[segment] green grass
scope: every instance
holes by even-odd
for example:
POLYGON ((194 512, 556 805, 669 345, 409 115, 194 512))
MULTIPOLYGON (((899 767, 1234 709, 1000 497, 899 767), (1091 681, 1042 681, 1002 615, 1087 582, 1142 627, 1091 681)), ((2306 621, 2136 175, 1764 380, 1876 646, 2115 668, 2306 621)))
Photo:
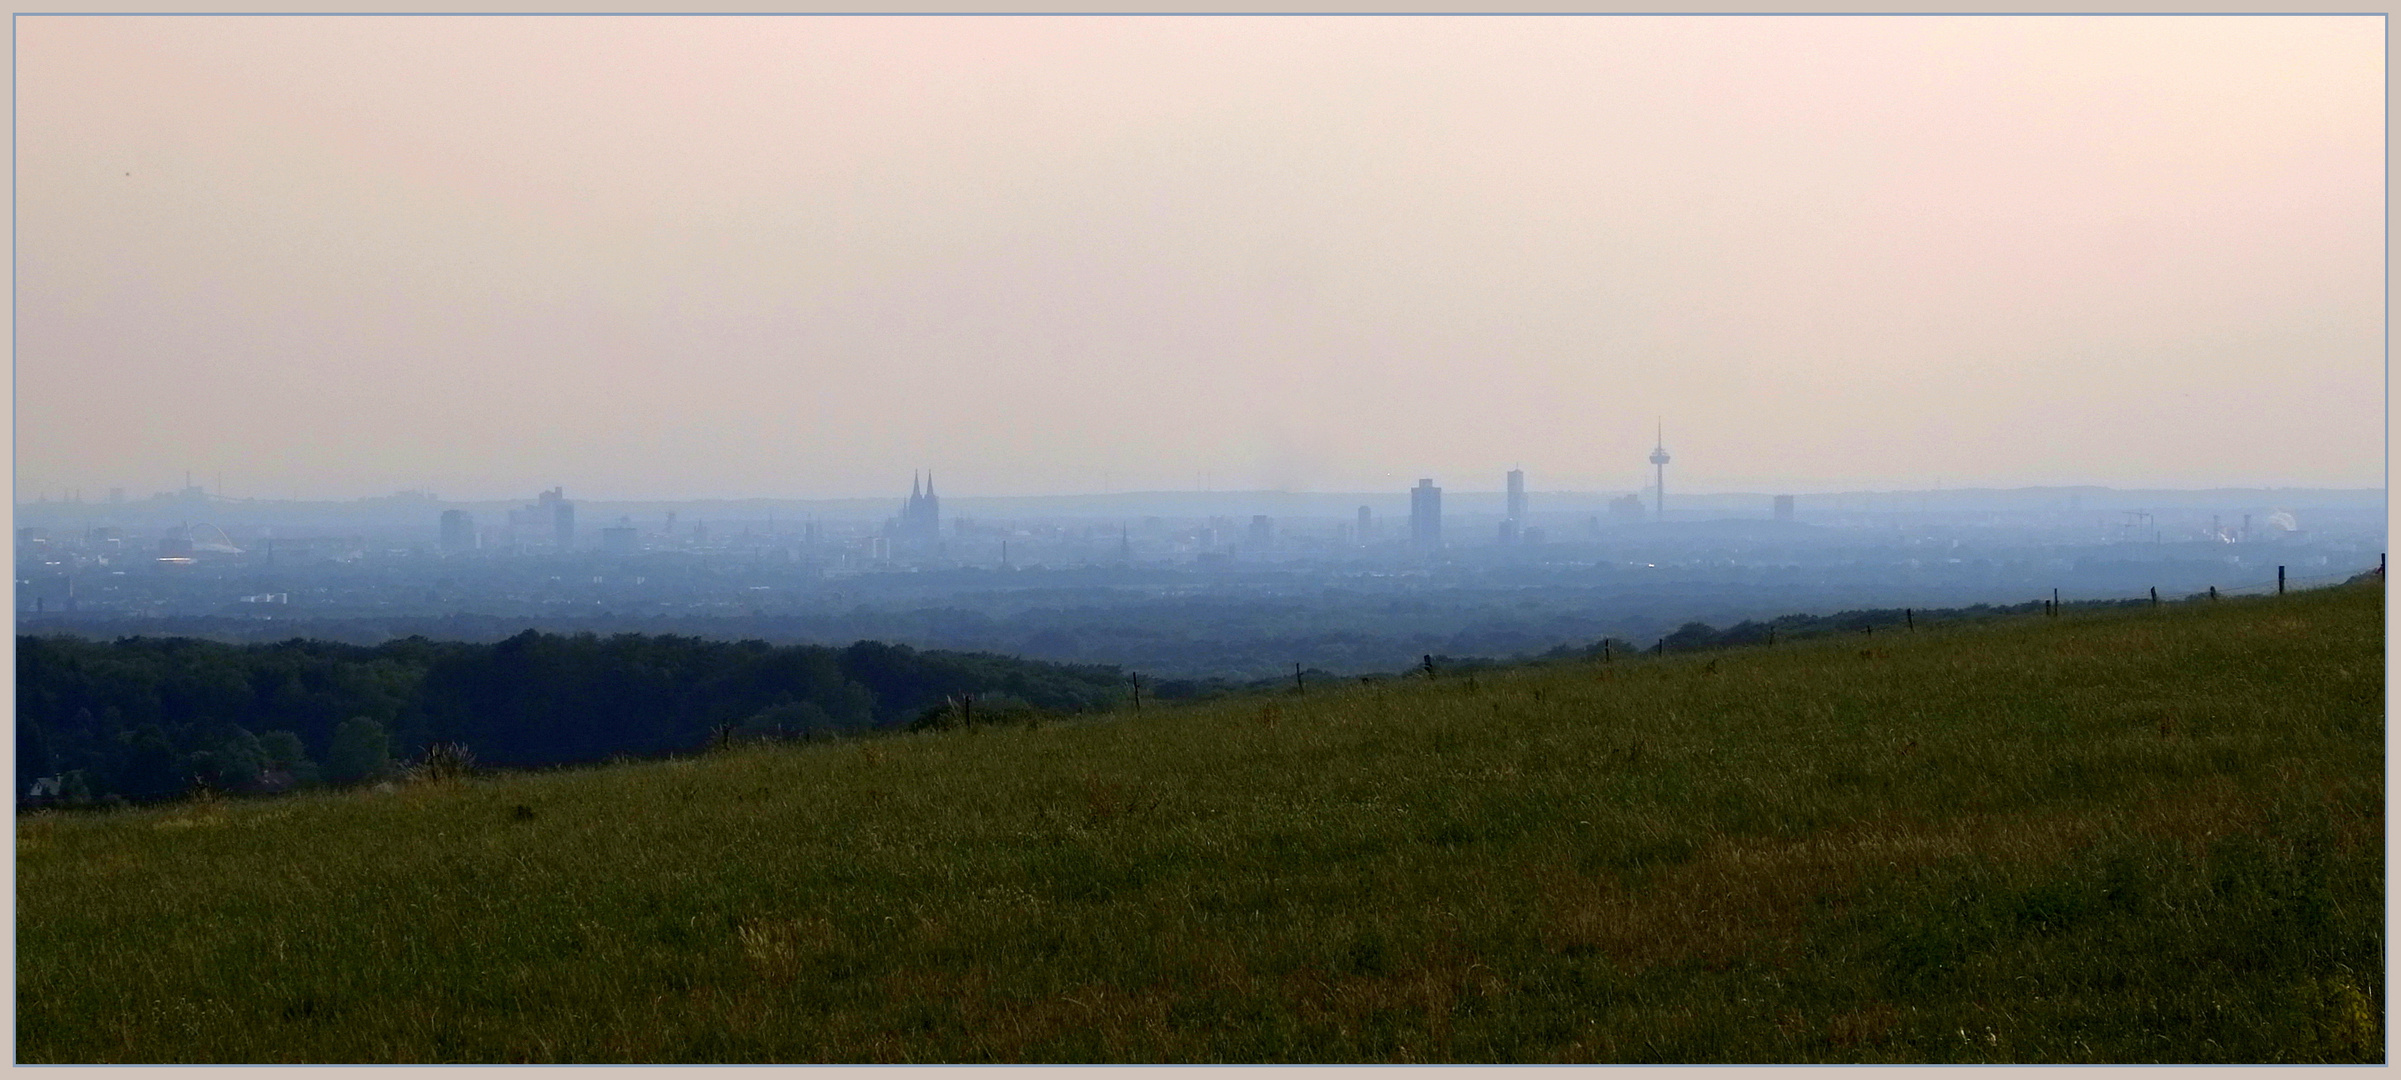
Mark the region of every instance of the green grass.
POLYGON ((396 790, 19 818, 18 1035, 21 1061, 1669 1061, 2383 1061, 2383 599, 2380 585, 2285 596, 2023 620, 1696 655, 1566 664, 1223 701, 1080 721, 728 752, 703 759, 420 784, 396 790))

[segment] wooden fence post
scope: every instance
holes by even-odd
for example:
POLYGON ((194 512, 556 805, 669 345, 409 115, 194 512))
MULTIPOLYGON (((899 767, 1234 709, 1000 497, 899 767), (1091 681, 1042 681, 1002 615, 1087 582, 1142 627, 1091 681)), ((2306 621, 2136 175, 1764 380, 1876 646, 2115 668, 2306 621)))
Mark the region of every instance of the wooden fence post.
POLYGON ((2277 589, 2280 596, 2285 594, 2286 588, 2286 567, 2281 564, 2278 568, 2277 589))
POLYGON ((1305 694, 1305 682, 1301 663, 1295 662, 1296 691, 1301 694, 1305 694))
POLYGON ((1905 618, 1908 632, 1914 633, 1914 618, 1913 609, 1905 609, 1905 618))
POLYGON ((2159 606, 2160 602, 2157 590, 2155 586, 2149 589, 2151 605, 2155 607, 2159 606))

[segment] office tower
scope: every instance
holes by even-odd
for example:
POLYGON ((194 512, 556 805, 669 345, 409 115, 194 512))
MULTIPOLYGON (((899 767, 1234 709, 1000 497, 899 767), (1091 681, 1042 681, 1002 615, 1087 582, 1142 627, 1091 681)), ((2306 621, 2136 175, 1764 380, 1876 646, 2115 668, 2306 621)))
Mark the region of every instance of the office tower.
POLYGON ((1255 548, 1265 548, 1271 545, 1273 534, 1272 519, 1265 515, 1254 515, 1251 520, 1248 532, 1248 542, 1255 548))
POLYGON ((1358 543, 1363 545, 1369 542, 1371 535, 1373 523, 1372 512, 1370 507, 1363 505, 1357 508, 1356 519, 1356 539, 1358 543))
POLYGON ((1506 519, 1522 527, 1526 511, 1526 499, 1524 483, 1524 474, 1522 469, 1512 469, 1506 475, 1507 488, 1506 519))
POLYGON ((444 512, 440 519, 440 543, 443 550, 449 552, 472 550, 477 547, 477 536, 472 515, 465 511, 453 509, 444 512))
POLYGON ((1411 542, 1422 548, 1434 548, 1441 544, 1441 489, 1433 485, 1431 478, 1421 478, 1418 485, 1410 491, 1411 501, 1411 542))
POLYGON ((572 548, 575 532, 574 511, 572 503, 564 499, 562 486, 539 493, 537 503, 521 513, 511 513, 511 526, 522 523, 530 527, 549 526, 555 546, 562 552, 572 548))

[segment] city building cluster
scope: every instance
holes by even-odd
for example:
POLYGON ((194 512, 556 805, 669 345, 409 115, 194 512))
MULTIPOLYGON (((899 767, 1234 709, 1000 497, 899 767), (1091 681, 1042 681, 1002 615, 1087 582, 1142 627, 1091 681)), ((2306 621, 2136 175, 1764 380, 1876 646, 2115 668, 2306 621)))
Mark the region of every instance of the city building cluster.
MULTIPOLYGON (((2213 565, 2330 557, 2363 548, 2375 524, 2354 524, 2322 553, 2289 509, 2236 504, 2087 511, 2078 493, 1946 497, 1944 492, 1793 496, 1684 495, 1672 516, 1666 501, 1664 437, 1647 454, 1653 481, 1642 492, 1530 494, 1525 469, 1508 468, 1498 491, 1448 492, 1431 476, 1391 495, 1347 496, 1276 493, 1193 493, 1092 497, 1091 508, 1035 510, 1007 499, 966 499, 964 512, 948 512, 929 472, 912 474, 910 492, 889 514, 838 504, 723 504, 690 506, 595 504, 603 526, 579 532, 579 504, 555 486, 522 503, 449 504, 417 490, 342 505, 233 500, 192 485, 134 503, 114 489, 108 504, 41 500, 20 506, 16 543, 20 608, 30 613, 187 610, 207 595, 218 613, 264 612, 328 602, 327 588, 380 597, 367 606, 411 610, 443 603, 470 567, 501 568, 534 584, 501 590, 534 604, 579 580, 605 596, 647 582, 718 576, 767 573, 766 591, 895 572, 1179 569, 1215 574, 1271 568, 1298 573, 1410 575, 1446 567, 1590 568, 1622 563, 1653 569, 1699 560, 1719 568, 1794 564, 1825 545, 1951 546, 1935 565, 1920 551, 1907 556, 1910 573, 1962 574, 1991 560, 1967 548, 2099 552, 2040 558, 2046 576, 2069 570, 2105 576, 2167 553, 2213 565), (406 566, 433 576, 419 588, 353 575, 330 585, 294 585, 322 568, 406 566), (2153 552, 2137 557, 2128 546, 2148 540, 2153 552)), ((746 594, 706 601, 727 610, 750 608, 746 594)))

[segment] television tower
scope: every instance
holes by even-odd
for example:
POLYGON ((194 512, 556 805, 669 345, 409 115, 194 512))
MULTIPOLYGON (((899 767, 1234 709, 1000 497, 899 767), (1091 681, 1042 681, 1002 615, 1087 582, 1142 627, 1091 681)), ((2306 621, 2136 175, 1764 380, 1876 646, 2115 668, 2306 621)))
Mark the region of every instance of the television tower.
POLYGON ((1659 430, 1660 437, 1648 459, 1656 468, 1656 511, 1658 520, 1664 522, 1664 467, 1671 459, 1663 444, 1663 424, 1659 430))

